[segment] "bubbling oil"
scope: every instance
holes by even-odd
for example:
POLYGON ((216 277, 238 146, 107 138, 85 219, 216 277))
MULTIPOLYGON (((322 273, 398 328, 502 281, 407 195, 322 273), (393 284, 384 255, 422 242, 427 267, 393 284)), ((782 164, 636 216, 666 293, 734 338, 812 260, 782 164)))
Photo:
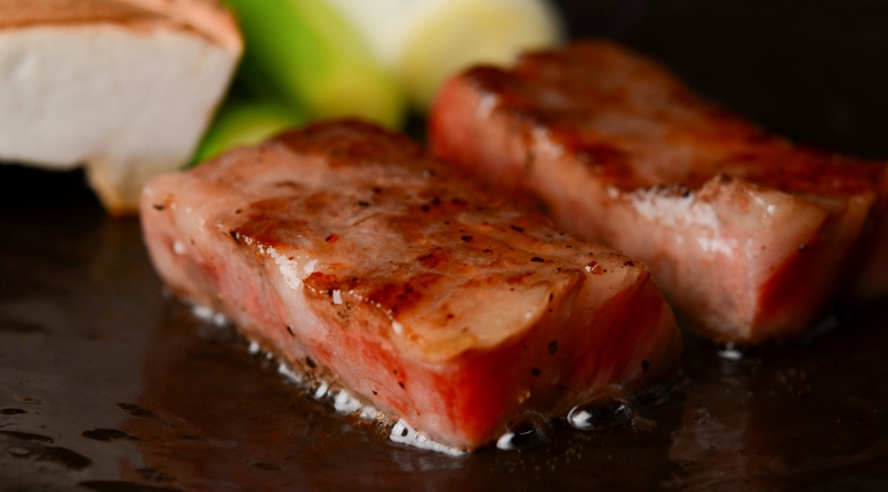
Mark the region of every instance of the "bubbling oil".
POLYGON ((634 413, 628 401, 622 398, 596 398, 573 407, 567 415, 568 424, 576 430, 599 432, 624 426, 632 422, 634 413))
MULTIPOLYGON (((402 418, 394 422, 390 415, 373 407, 331 381, 326 381, 313 372, 295 369, 287 363, 279 361, 277 370, 287 381, 297 385, 310 398, 331 405, 337 413, 380 424, 388 431, 389 438, 392 442, 455 456, 465 455, 466 451, 437 442, 415 429, 402 418)), ((636 432, 656 425, 636 416, 629 399, 617 388, 605 396, 596 396, 572 408, 565 418, 570 427, 577 430, 598 432, 623 427, 631 423, 636 432), (635 425, 639 422, 649 425, 635 425)), ((496 448, 505 451, 522 451, 534 449, 549 443, 548 431, 552 420, 535 413, 527 413, 512 422, 496 441, 496 448)), ((220 328, 232 326, 222 315, 203 308, 193 307, 192 313, 202 320, 220 328)), ((263 357, 268 360, 275 358, 273 353, 264 350, 256 340, 248 340, 247 350, 251 355, 263 357)))
POLYGON ((501 450, 508 451, 520 451, 527 450, 539 447, 545 444, 549 441, 544 430, 547 426, 547 422, 544 418, 534 415, 530 415, 520 419, 508 426, 507 431, 496 441, 496 447, 501 450))

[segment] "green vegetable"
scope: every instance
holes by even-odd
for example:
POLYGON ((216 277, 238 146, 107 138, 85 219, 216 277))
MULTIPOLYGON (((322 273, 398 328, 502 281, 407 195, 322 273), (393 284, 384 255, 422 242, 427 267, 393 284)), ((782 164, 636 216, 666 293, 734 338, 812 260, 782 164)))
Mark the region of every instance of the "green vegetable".
POLYGON ((453 74, 475 64, 511 64, 518 53, 527 50, 546 48, 560 43, 565 36, 562 18, 556 6, 550 0, 322 0, 336 7, 340 13, 354 25, 379 64, 392 74, 417 108, 427 109, 443 81, 453 74))
POLYGON ((373 58, 352 25, 324 0, 226 0, 237 14, 245 38, 246 48, 240 75, 241 81, 263 96, 270 96, 291 108, 303 110, 311 119, 321 119, 352 116, 368 119, 392 128, 400 126, 406 113, 406 100, 390 75, 386 74, 373 58))
POLYGON ((198 164, 234 147, 254 145, 289 128, 304 125, 306 121, 305 117, 287 109, 278 104, 265 101, 249 101, 226 101, 218 113, 212 125, 205 135, 192 163, 198 164))

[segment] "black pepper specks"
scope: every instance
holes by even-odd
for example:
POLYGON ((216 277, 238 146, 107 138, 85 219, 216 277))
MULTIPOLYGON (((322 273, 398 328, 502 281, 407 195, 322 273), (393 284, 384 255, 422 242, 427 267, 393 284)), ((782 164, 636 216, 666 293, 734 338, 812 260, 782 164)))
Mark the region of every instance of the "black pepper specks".
POLYGON ((519 232, 523 232, 524 230, 523 228, 516 226, 512 225, 511 228, 512 229, 515 231, 519 232))
POLYGON ((544 262, 544 259, 540 257, 535 256, 530 259, 531 262, 544 262))
POLYGON ((533 377, 539 377, 541 373, 541 370, 538 368, 534 367, 533 369, 532 367, 531 373, 533 377))
POLYGON ((290 326, 286 326, 286 329, 291 336, 295 336, 295 335, 291 327, 290 326))
POLYGON ((799 252, 803 252, 807 249, 808 245, 806 244, 801 244, 798 249, 799 252))
POLYGON ((642 360, 641 365, 643 372, 647 372, 650 366, 650 363, 646 360, 642 360))
POLYGON ((471 236, 466 235, 461 237, 461 240, 465 242, 470 243, 474 242, 474 238, 471 236))
POLYGON ((305 360, 306 364, 309 368, 314 369, 317 367, 316 363, 310 357, 306 357, 305 360))
POLYGON ((405 383, 404 385, 403 381, 399 381, 398 384, 403 390, 405 387, 405 383))
POLYGON ((370 203, 366 201, 358 201, 357 204, 358 206, 363 207, 369 207, 370 205, 370 203))
POLYGON ((165 204, 154 204, 153 207, 155 210, 162 211, 167 208, 165 204))
POLYGON ((558 348, 558 340, 553 340, 555 341, 551 341, 548 345, 548 350, 550 354, 550 355, 554 355, 557 352, 558 348))

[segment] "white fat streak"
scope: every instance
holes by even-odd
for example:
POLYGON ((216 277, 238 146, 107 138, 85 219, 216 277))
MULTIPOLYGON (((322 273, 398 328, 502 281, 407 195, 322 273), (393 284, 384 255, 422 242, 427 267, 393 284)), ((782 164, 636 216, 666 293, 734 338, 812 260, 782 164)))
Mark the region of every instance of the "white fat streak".
POLYGON ((736 241, 718 237, 711 238, 705 237, 697 237, 696 240, 700 249, 706 252, 720 253, 727 257, 732 257, 736 248, 736 241))
POLYGON ((545 155, 556 158, 556 159, 562 157, 564 153, 564 148, 558 144, 552 139, 547 128, 539 126, 534 129, 532 134, 537 155, 545 155))
POLYGON ((392 321, 392 327, 395 333, 399 335, 403 333, 403 325, 396 321, 392 321))
POLYGON ((644 217, 650 220, 656 220, 671 227, 691 223, 712 229, 717 236, 720 226, 720 222, 713 207, 708 204, 699 202, 691 197, 675 197, 670 191, 657 187, 653 187, 645 190, 639 190, 635 195, 634 204, 637 211, 644 217))
POLYGON ((343 304, 342 298, 340 290, 336 289, 337 290, 333 290, 332 297, 333 302, 335 305, 339 305, 343 304))
POLYGON ((268 250, 268 254, 272 257, 285 281, 290 288, 296 290, 301 289, 304 276, 299 274, 298 269, 299 264, 297 260, 291 260, 286 256, 279 254, 275 249, 270 247, 268 250))
POLYGON ((248 352, 252 355, 255 355, 259 353, 261 349, 259 344, 255 341, 251 341, 248 348, 248 352))
POLYGON ((418 432, 404 420, 400 419, 391 430, 390 439, 394 442, 409 445, 421 449, 430 450, 447 454, 454 456, 459 456, 465 454, 465 451, 455 448, 433 441, 426 436, 418 432))
POLYGON ((689 225, 697 226, 710 231, 708 236, 699 236, 695 238, 698 245, 703 251, 717 253, 732 257, 736 248, 736 241, 721 237, 720 230, 720 221, 714 209, 710 204, 697 201, 692 197, 676 197, 669 191, 658 187, 654 187, 646 190, 639 190, 635 195, 633 203, 637 212, 644 218, 653 222, 657 222, 673 229, 689 225))
POLYGON ((179 241, 174 241, 173 246, 173 250, 177 255, 181 255, 185 253, 185 248, 183 244, 179 241))
POLYGON ((479 118, 483 120, 489 118, 492 112, 496 106, 500 98, 496 94, 490 93, 485 93, 481 95, 476 111, 479 118))
POLYGON ((312 260, 308 261, 303 268, 303 272, 305 276, 306 277, 310 275, 314 272, 314 269, 318 262, 317 258, 312 260))

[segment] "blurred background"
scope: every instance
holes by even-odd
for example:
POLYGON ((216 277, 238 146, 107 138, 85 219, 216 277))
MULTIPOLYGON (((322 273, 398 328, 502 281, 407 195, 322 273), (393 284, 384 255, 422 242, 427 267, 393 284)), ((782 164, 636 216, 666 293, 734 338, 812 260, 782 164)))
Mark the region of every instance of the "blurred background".
POLYGON ((888 1, 882 0, 671 0, 558 0, 572 37, 601 36, 616 39, 655 57, 677 72, 701 93, 756 121, 771 131, 786 135, 796 141, 862 157, 888 159, 888 1))
MULTIPOLYGON (((749 118, 766 128, 800 143, 865 158, 888 159, 888 0, 685 0, 553 0, 563 14, 571 38, 598 36, 613 38, 656 58, 676 72, 700 93, 749 118)), ((38 205, 50 207, 59 200, 93 201, 91 193, 85 184, 82 172, 53 173, 15 166, 0 166, 0 205, 17 207, 38 205)), ((420 116, 411 117, 409 128, 414 135, 420 135, 424 124, 420 116)))

